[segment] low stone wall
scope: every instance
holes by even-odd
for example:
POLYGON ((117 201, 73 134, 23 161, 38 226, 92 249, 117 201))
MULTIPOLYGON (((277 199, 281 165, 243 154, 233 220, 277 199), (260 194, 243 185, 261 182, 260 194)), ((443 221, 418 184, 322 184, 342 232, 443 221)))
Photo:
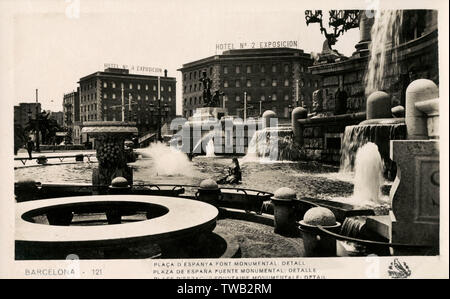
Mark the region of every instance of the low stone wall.
POLYGON ((365 113, 356 113, 354 114, 350 114, 327 117, 304 119, 298 120, 303 132, 303 147, 305 151, 305 159, 329 163, 332 164, 340 164, 340 153, 344 132, 346 126, 358 124, 366 118, 365 113))

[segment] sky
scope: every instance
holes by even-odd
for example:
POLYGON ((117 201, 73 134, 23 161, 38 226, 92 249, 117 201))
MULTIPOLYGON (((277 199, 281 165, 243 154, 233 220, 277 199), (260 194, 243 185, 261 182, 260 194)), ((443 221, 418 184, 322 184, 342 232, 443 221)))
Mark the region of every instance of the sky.
MULTIPOLYGON (((241 42, 256 43, 270 41, 297 41, 298 47, 308 53, 321 51, 324 38, 320 33, 319 24, 310 24, 307 28, 303 12, 308 7, 302 7, 299 1, 290 0, 272 1, 261 0, 257 1, 183 1, 179 0, 165 1, 143 1, 137 0, 125 1, 75 0, 23 1, 19 0, 13 23, 14 67, 14 104, 35 101, 35 89, 39 89, 39 100, 45 109, 56 111, 62 110, 63 94, 76 89, 79 78, 104 69, 104 63, 153 67, 168 70, 168 76, 177 78, 177 113, 181 113, 181 74, 178 70, 183 64, 216 54, 222 54, 216 48, 216 44, 229 43, 237 45, 241 42)), ((335 48, 345 55, 351 55, 355 50, 354 46, 359 40, 359 29, 352 29, 339 38, 335 48)), ((155 73, 134 72, 144 74, 159 74, 155 73)))

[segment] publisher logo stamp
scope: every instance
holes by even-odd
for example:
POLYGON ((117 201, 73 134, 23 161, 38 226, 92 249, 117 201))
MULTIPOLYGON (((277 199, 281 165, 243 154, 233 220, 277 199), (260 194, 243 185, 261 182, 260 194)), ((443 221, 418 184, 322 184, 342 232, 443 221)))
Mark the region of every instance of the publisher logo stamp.
POLYGON ((411 271, 405 262, 401 262, 397 259, 395 259, 390 265, 388 269, 388 273, 391 278, 398 279, 402 279, 407 278, 411 275, 411 271))

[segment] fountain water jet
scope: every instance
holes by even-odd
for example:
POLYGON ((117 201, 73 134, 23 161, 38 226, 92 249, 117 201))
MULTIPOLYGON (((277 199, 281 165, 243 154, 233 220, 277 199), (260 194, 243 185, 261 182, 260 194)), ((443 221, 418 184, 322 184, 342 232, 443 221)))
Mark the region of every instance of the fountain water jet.
POLYGON ((137 151, 142 157, 147 158, 151 158, 153 165, 152 170, 159 175, 177 175, 194 176, 198 173, 194 169, 192 164, 189 160, 186 154, 175 148, 166 146, 164 143, 152 143, 149 147, 141 149, 137 149, 137 151))
POLYGON ((301 152, 301 148, 295 143, 292 129, 289 127, 278 127, 270 128, 271 127, 256 131, 249 143, 247 153, 242 162, 248 162, 255 161, 256 159, 269 162, 280 161, 294 161, 299 160, 301 152))
POLYGON ((356 154, 355 165, 354 190, 353 199, 360 203, 371 205, 386 203, 382 200, 381 193, 381 187, 384 181, 383 176, 383 162, 382 160, 376 144, 369 142, 360 148, 356 154))
POLYGON ((403 19, 403 10, 382 10, 377 12, 371 31, 370 58, 366 75, 366 96, 378 90, 384 90, 386 82, 385 79, 388 72, 397 72, 398 70, 396 55, 393 55, 392 49, 396 47, 400 44, 400 32, 403 19))
POLYGON ((214 140, 211 138, 207 144, 206 149, 206 157, 215 157, 214 140))

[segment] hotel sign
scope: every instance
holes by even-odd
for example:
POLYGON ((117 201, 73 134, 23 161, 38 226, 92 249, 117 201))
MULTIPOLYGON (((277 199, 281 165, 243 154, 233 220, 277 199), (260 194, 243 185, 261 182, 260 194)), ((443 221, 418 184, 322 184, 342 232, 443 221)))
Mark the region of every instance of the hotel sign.
POLYGON ((137 65, 122 65, 110 63, 104 63, 104 68, 110 68, 127 69, 130 71, 138 72, 153 73, 157 73, 161 74, 163 71, 163 69, 158 67, 145 66, 137 65))
POLYGON ((249 49, 256 48, 254 49, 271 48, 298 48, 298 42, 291 40, 283 41, 256 41, 246 42, 232 43, 234 42, 217 43, 215 46, 216 50, 221 50, 221 51, 225 50, 240 49, 249 49))

